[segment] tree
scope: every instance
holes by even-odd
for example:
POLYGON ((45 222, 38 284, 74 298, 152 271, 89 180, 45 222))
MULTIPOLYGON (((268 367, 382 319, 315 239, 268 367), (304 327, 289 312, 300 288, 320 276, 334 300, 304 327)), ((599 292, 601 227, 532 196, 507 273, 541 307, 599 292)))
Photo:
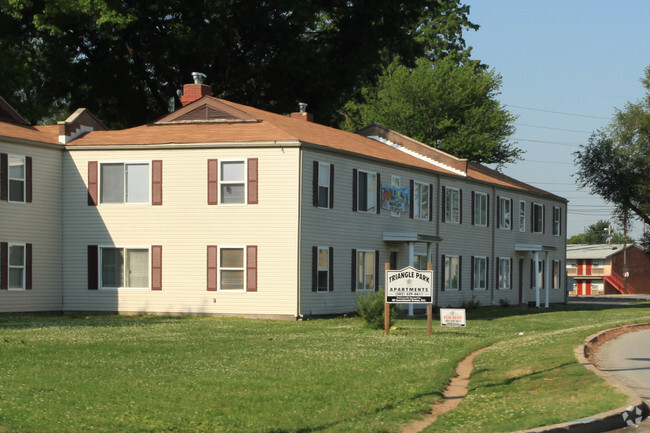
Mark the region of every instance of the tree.
POLYGON ((299 101, 309 102, 309 111, 315 113, 320 123, 337 124, 337 110, 357 89, 374 83, 381 70, 397 55, 410 64, 421 55, 437 56, 463 48, 462 30, 475 27, 467 18, 469 8, 456 0, 375 0, 371 2, 356 0, 279 0, 271 2, 175 0, 144 1, 76 0, 0 0, 0 94, 30 121, 37 121, 59 111, 87 107, 110 127, 132 126, 150 121, 165 113, 170 104, 179 105, 178 91, 194 70, 206 73, 214 95, 278 112, 295 111, 299 101))
POLYGON ((366 89, 361 102, 350 101, 345 107, 346 119, 342 127, 349 130, 357 129, 372 122, 376 122, 430 145, 437 146, 458 157, 466 158, 474 162, 500 165, 518 160, 523 152, 507 140, 515 130, 514 123, 516 117, 509 113, 495 98, 501 86, 501 76, 469 59, 469 52, 451 54, 436 60, 420 58, 414 68, 400 64, 399 59, 394 60, 381 77, 377 86, 366 89))
POLYGON ((650 67, 647 67, 642 82, 646 90, 645 98, 637 103, 628 103, 623 110, 616 110, 614 119, 607 128, 595 132, 590 136, 588 144, 575 153, 575 162, 578 168, 577 175, 578 185, 582 188, 589 188, 592 194, 600 195, 607 203, 615 204, 615 215, 620 219, 631 213, 635 214, 647 224, 650 224, 650 154, 650 67))
POLYGON ((567 240, 567 244, 603 244, 608 243, 612 244, 635 243, 629 236, 626 240, 623 234, 614 230, 609 222, 605 220, 600 220, 595 223, 588 226, 584 233, 573 236, 567 240))

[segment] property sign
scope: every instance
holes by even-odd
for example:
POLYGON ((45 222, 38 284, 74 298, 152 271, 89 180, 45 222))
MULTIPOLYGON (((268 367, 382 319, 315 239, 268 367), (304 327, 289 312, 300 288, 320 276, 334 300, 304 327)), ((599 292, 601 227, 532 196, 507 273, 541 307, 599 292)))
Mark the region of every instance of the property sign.
POLYGON ((441 308, 440 313, 441 325, 449 327, 466 327, 466 309, 453 309, 441 308))
POLYGON ((425 304, 433 302, 433 271, 429 270, 419 270, 409 266, 400 270, 386 270, 386 282, 385 287, 386 303, 404 303, 425 304))

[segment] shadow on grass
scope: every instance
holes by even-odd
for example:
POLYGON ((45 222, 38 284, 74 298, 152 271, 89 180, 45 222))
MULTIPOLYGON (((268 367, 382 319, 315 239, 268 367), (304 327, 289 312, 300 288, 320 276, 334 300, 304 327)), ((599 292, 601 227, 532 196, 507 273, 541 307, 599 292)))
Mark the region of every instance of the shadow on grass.
MULTIPOLYGON (((568 362, 546 369, 532 372, 527 374, 506 379, 502 381, 493 383, 483 384, 479 386, 473 387, 470 389, 473 391, 480 388, 491 388, 510 385, 518 381, 528 378, 530 378, 544 374, 573 365, 575 364, 571 362, 568 362)), ((472 375, 483 373, 489 371, 486 369, 477 369, 472 372, 472 375)))

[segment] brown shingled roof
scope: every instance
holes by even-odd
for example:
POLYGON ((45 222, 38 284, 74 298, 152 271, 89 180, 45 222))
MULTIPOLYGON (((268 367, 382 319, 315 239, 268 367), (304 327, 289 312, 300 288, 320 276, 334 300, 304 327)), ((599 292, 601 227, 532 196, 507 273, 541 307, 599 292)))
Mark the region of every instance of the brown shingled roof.
POLYGON ((0 122, 0 137, 2 137, 40 142, 45 143, 58 144, 58 125, 39 126, 21 125, 10 123, 0 122))

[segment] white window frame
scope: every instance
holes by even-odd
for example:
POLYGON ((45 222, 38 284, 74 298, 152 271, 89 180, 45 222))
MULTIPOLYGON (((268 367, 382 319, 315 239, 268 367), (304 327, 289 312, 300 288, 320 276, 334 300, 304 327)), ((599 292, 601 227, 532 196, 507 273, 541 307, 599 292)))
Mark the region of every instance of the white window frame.
POLYGON ((544 221, 545 217, 544 212, 544 205, 540 203, 536 203, 534 202, 532 203, 533 209, 533 222, 532 220, 533 228, 533 233, 540 234, 544 233, 544 221), (535 227, 537 226, 537 219, 536 217, 538 216, 541 215, 540 225, 539 230, 535 230, 539 227, 535 227), (535 209, 539 209, 539 213, 536 214, 535 209))
POLYGON ((510 285, 512 271, 511 266, 511 259, 507 258, 499 257, 497 265, 498 285, 497 290, 511 290, 511 283, 510 285))
POLYGON ((559 207, 555 207, 554 205, 553 210, 553 235, 556 236, 560 236, 561 230, 561 217, 560 219, 561 212, 561 208, 559 207))
POLYGON ((7 271, 8 273, 7 277, 8 281, 8 290, 13 291, 22 291, 26 290, 26 269, 27 265, 26 261, 27 245, 26 243, 12 242, 14 243, 8 243, 7 271), (22 266, 11 265, 11 251, 12 247, 23 247, 22 266), (21 280, 22 282, 22 287, 11 286, 11 278, 12 270, 20 269, 22 274, 21 280))
POLYGON ((377 172, 373 172, 359 169, 357 172, 357 211, 365 213, 377 213, 377 206, 381 205, 377 201, 377 172), (361 197, 361 177, 363 173, 366 177, 366 204, 365 202, 362 208, 361 197), (371 184, 369 181, 372 176, 374 179, 374 186, 373 190, 369 190, 367 186, 371 184), (374 207, 371 206, 374 201, 374 207))
POLYGON ((318 161, 318 177, 317 181, 318 187, 317 196, 318 204, 318 208, 323 209, 330 209, 330 187, 331 181, 330 177, 331 171, 331 164, 329 163, 318 161), (325 198, 326 196, 326 204, 322 206, 320 202, 321 192, 321 188, 324 188, 326 191, 325 198), (323 179, 324 176, 327 179, 323 179), (320 181, 323 180, 323 182, 320 181))
POLYGON ((460 224, 460 210, 461 206, 460 199, 460 188, 445 186, 445 222, 456 224, 460 224))
POLYGON ((134 161, 119 160, 115 161, 100 161, 98 165, 98 170, 99 186, 98 190, 99 200, 99 204, 103 206, 134 206, 151 205, 152 185, 152 160, 132 160, 134 161), (104 181, 103 176, 102 165, 121 164, 124 166, 123 174, 124 173, 122 197, 123 201, 121 202, 103 202, 103 185, 104 181), (126 167, 129 165, 144 165, 145 163, 148 167, 148 173, 147 184, 148 196, 147 201, 139 202, 133 202, 127 201, 127 187, 128 189, 127 172, 126 167))
POLYGON ((374 291, 375 283, 377 276, 375 272, 376 250, 371 250, 357 249, 356 254, 356 271, 357 275, 356 280, 356 291, 363 291, 365 292, 374 291), (371 268, 372 274, 367 274, 365 255, 368 254, 372 254, 371 268), (368 284, 367 277, 371 277, 372 284, 368 284), (369 289, 364 287, 369 286, 369 289))
POLYGON ((414 195, 413 200, 413 213, 414 219, 423 220, 429 221, 430 202, 429 204, 430 196, 430 184, 421 182, 414 181, 413 191, 414 195), (419 199, 417 202, 414 197, 418 197, 419 199), (426 190, 426 194, 422 194, 424 190, 426 190), (419 193, 417 192, 419 189, 419 193))
POLYGON ((8 181, 8 202, 13 203, 26 203, 27 182, 26 161, 26 157, 22 155, 8 154, 8 171, 7 175, 8 181), (23 178, 15 178, 11 176, 11 159, 21 159, 23 168, 23 178), (12 188, 11 186, 12 182, 21 182, 23 186, 22 200, 12 200, 12 188))
MULTIPOLYGON (((391 187, 396 188, 400 188, 400 176, 391 175, 391 187)), ((400 212, 395 212, 391 211, 391 216, 394 217, 400 217, 400 212)))
POLYGON ((484 192, 480 192, 476 191, 474 194, 474 225, 483 227, 487 227, 488 213, 488 194, 484 192), (485 206, 480 206, 483 204, 485 206))
POLYGON ((487 290, 487 283, 488 285, 487 276, 487 256, 474 256, 474 265, 472 270, 474 283, 473 284, 473 290, 487 290), (479 285, 481 281, 480 276, 482 272, 483 276, 483 280, 484 286, 480 287, 479 285), (484 264, 480 267, 480 263, 484 264), (477 273, 477 267, 479 268, 477 273))
POLYGON ((512 217, 513 214, 512 209, 512 202, 510 198, 501 196, 498 203, 499 209, 499 228, 505 230, 510 230, 513 224, 512 217), (507 212, 505 211, 507 207, 507 212))
POLYGON ((151 263, 151 245, 98 245, 98 262, 99 284, 100 290, 151 290, 152 279, 151 274, 152 274, 151 263), (125 272, 126 268, 126 263, 123 263, 122 281, 122 285, 117 287, 103 285, 103 249, 122 249, 124 253, 124 257, 126 261, 126 250, 147 250, 148 254, 146 276, 147 274, 148 287, 135 287, 125 286, 126 278, 125 272))
POLYGON ((330 258, 329 256, 330 252, 330 247, 322 246, 317 246, 317 272, 316 279, 317 277, 316 286, 316 293, 325 293, 329 292, 329 282, 331 277, 331 273, 329 268, 330 258), (325 287, 321 288, 319 283, 320 281, 320 272, 326 272, 327 276, 325 280, 325 287), (322 250, 326 253, 325 268, 321 268, 320 256, 322 250))
POLYGON ((444 291, 456 291, 460 290, 460 256, 456 255, 445 255, 444 272, 444 291), (452 271, 453 266, 456 270, 456 287, 452 287, 452 271))
POLYGON ((218 247, 217 268, 217 283, 218 291, 225 293, 242 293, 246 292, 247 284, 247 245, 225 245, 218 247), (222 280, 221 273, 223 270, 230 271, 241 271, 243 275, 242 282, 242 288, 237 290, 225 289, 222 288, 222 280), (243 255, 242 266, 241 268, 237 267, 221 267, 222 249, 240 249, 243 255))
POLYGON ((519 203, 519 231, 521 232, 525 232, 526 230, 526 203, 524 200, 520 200, 519 203))
POLYGON ((238 158, 234 159, 219 159, 218 176, 218 188, 219 206, 245 206, 248 202, 248 162, 246 158, 238 158), (222 186, 233 185, 239 185, 243 185, 244 196, 242 202, 234 203, 224 203, 225 196, 223 193, 222 186), (222 180, 224 172, 224 165, 229 163, 243 163, 243 179, 235 181, 226 181, 222 180))
POLYGON ((553 271, 552 280, 552 289, 560 289, 561 285, 561 272, 560 261, 558 260, 553 260, 553 268, 552 273, 553 271))

